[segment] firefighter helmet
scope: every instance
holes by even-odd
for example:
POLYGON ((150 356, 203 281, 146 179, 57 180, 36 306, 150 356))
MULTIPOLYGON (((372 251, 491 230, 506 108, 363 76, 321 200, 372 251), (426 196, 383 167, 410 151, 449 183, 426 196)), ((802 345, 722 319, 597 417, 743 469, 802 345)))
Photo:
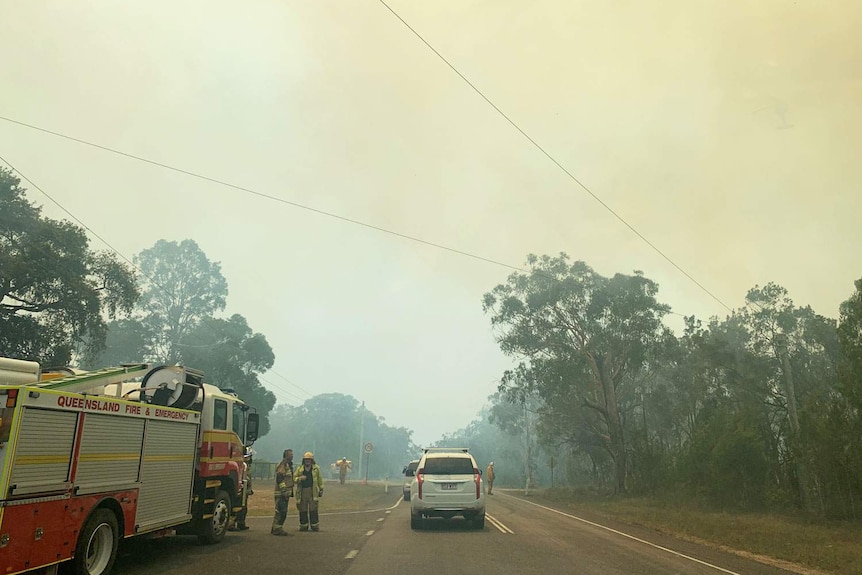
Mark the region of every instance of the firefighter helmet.
POLYGON ((303 459, 313 459, 314 457, 312 452, 310 451, 304 452, 303 459))

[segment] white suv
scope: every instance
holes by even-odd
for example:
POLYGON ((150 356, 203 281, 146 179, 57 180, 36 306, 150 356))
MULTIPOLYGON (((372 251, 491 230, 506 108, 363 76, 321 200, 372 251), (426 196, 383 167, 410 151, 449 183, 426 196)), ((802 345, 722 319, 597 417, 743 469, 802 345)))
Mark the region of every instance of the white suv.
POLYGON ((459 515, 472 522, 473 528, 484 529, 485 513, 485 499, 484 486, 478 466, 466 448, 427 448, 420 460, 411 487, 411 528, 416 529, 420 528, 427 517, 438 517, 449 518, 459 515))

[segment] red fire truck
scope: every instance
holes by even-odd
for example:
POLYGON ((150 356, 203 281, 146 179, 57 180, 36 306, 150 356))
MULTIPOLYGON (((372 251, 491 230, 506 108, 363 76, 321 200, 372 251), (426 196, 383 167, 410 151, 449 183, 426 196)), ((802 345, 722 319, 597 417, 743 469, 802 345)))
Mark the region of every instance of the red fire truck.
POLYGON ((75 575, 105 575, 112 569, 120 539, 143 535, 194 534, 204 543, 221 541, 242 502, 244 451, 258 436, 258 415, 233 393, 202 382, 202 372, 177 366, 124 365, 91 372, 42 373, 38 363, 0 357, 0 575, 9 575, 36 570, 52 574, 60 563, 69 561, 75 575))

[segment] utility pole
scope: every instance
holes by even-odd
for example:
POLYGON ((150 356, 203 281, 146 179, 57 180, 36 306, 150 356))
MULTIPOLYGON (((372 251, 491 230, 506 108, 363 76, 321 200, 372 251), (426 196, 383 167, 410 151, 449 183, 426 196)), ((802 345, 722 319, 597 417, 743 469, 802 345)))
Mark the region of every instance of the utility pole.
POLYGON ((524 417, 525 439, 525 473, 526 477, 525 488, 525 496, 529 494, 530 481, 531 477, 530 462, 530 440, 529 425, 527 404, 525 395, 524 402, 524 417))
POLYGON ((360 407, 360 423, 359 446, 358 451, 359 455, 358 458, 358 470, 357 477, 362 477, 362 464, 364 453, 364 420, 365 402, 363 401, 360 407))

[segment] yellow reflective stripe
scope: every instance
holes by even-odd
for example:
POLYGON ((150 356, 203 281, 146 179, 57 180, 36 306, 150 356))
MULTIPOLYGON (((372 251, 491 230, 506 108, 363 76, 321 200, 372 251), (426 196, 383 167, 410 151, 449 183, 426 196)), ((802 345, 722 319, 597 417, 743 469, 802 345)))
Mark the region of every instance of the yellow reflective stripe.
POLYGON ((146 462, 161 461, 190 461, 194 460, 194 455, 186 454, 176 454, 174 455, 151 455, 144 458, 146 462))
MULTIPOLYGON (((66 455, 32 455, 28 456, 19 456, 16 461, 16 465, 35 465, 58 464, 67 464, 70 460, 70 456, 66 455)), ((140 458, 139 454, 133 453, 113 453, 111 454, 91 454, 81 455, 79 462, 122 461, 138 461, 140 458)), ((169 455, 151 455, 144 458, 146 462, 161 461, 192 461, 195 455, 183 454, 171 454, 169 455)))
POLYGON ((68 464, 70 460, 70 455, 21 455, 15 461, 16 465, 33 465, 56 464, 68 464))
POLYGON ((79 458, 79 462, 104 461, 136 461, 140 459, 140 455, 137 453, 110 453, 108 454, 82 454, 79 458))

